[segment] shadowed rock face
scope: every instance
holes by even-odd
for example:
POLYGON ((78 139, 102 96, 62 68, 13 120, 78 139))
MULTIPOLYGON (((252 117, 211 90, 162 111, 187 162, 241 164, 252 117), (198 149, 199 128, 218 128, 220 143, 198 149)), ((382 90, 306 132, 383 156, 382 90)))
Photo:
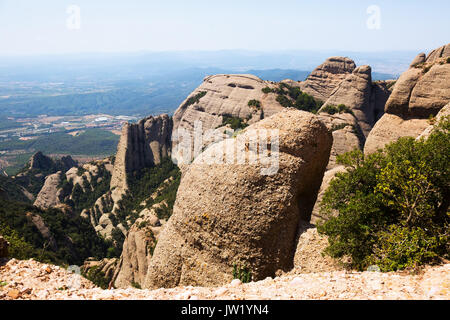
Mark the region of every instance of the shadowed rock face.
POLYGON ((364 149, 365 154, 372 153, 389 143, 397 140, 402 137, 418 137, 429 125, 428 117, 437 115, 440 110, 450 102, 450 64, 446 62, 450 54, 450 43, 433 51, 425 58, 425 54, 420 54, 416 57, 408 70, 401 75, 394 87, 393 91, 386 104, 385 113, 383 117, 378 121, 368 137, 364 149))
POLYGON ((123 245, 123 249, 116 272, 114 276, 114 286, 118 288, 126 288, 134 284, 144 285, 146 275, 148 270, 148 266, 155 246, 158 239, 159 232, 162 227, 161 222, 154 213, 147 209, 146 209, 141 212, 141 217, 133 224, 128 233, 123 245))
POLYGON ((53 160, 49 157, 45 156, 42 152, 38 152, 33 155, 29 161, 29 168, 32 169, 48 170, 52 168, 53 166, 53 160))
POLYGON ((328 129, 332 132, 333 138, 333 144, 327 169, 329 170, 337 166, 336 162, 337 156, 357 149, 361 149, 364 145, 365 139, 363 134, 359 132, 359 125, 355 116, 349 113, 336 114, 332 115, 325 113, 319 113, 318 115, 321 121, 325 123, 328 129))
POLYGON ((317 116, 310 113, 293 110, 286 110, 251 126, 235 139, 229 139, 211 146, 194 161, 183 175, 178 192, 173 214, 160 236, 148 270, 145 287, 174 287, 178 285, 192 285, 207 286, 218 285, 231 281, 233 264, 245 264, 249 266, 256 281, 274 275, 277 270, 292 269, 297 228, 301 220, 309 221, 330 153, 332 142, 331 134, 317 116), (203 161, 214 158, 222 149, 242 151, 246 150, 237 140, 255 142, 253 131, 260 129, 280 129, 279 169, 277 173, 271 176, 261 175, 261 164, 204 164, 203 161))
POLYGON ((60 160, 55 160, 45 155, 39 151, 33 155, 30 159, 28 164, 30 170, 35 169, 44 171, 55 170, 55 167, 64 172, 68 170, 73 167, 75 167, 79 164, 70 156, 63 156, 60 160))

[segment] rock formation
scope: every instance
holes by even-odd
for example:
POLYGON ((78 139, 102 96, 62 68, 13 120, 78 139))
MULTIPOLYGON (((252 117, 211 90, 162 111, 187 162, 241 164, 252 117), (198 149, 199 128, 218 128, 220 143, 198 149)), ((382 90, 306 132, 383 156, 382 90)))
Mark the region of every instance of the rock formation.
MULTIPOLYGON (((114 287, 119 288, 126 288, 135 285, 144 286, 145 278, 147 274, 148 266, 160 234, 167 221, 158 218, 157 209, 166 204, 164 200, 152 205, 149 209, 147 208, 141 211, 138 218, 131 227, 127 234, 124 242, 121 256, 113 280, 114 287)), ((173 183, 174 179, 168 179, 149 197, 154 201, 163 189, 173 183)))
POLYGON ((320 204, 326 191, 330 185, 331 181, 335 178, 337 173, 341 173, 346 171, 344 166, 337 166, 325 172, 322 182, 322 184, 319 190, 317 200, 313 209, 311 220, 311 224, 316 224, 320 221, 326 219, 320 213, 320 204))
POLYGON ((53 159, 45 155, 39 151, 32 156, 29 161, 28 166, 30 170, 35 169, 45 172, 50 171, 62 171, 64 172, 70 169, 70 168, 78 166, 78 163, 70 156, 64 156, 60 159, 53 160, 53 159))
POLYGON ((46 177, 44 186, 39 193, 34 203, 35 206, 44 210, 61 204, 60 195, 61 190, 58 189, 61 182, 62 172, 57 172, 57 173, 50 175, 46 177))
POLYGON ((398 138, 407 136, 416 137, 420 135, 429 125, 429 116, 435 116, 450 100, 450 63, 446 62, 450 55, 450 44, 446 45, 433 51, 425 58, 423 54, 418 55, 414 60, 409 69, 403 73, 396 83, 392 93, 387 101, 385 109, 386 113, 377 123, 369 135, 364 149, 366 154, 371 153, 391 142, 398 140, 398 138))
POLYGON ((329 243, 327 237, 319 234, 314 225, 304 223, 300 225, 298 233, 299 237, 294 258, 294 269, 289 272, 290 274, 294 273, 306 273, 329 272, 343 269, 333 258, 323 255, 323 251, 328 247, 329 243))
MULTIPOLYGON (((193 137, 196 121, 201 122, 201 129, 203 133, 209 130, 217 129, 216 135, 223 131, 223 124, 225 117, 239 118, 247 124, 252 124, 279 112, 284 109, 277 100, 277 94, 263 92, 263 88, 276 89, 280 84, 262 80, 252 75, 216 75, 207 77, 204 81, 180 106, 174 114, 174 132, 178 129, 186 130, 193 137), (256 100, 260 106, 248 105, 251 100, 256 100)), ((314 70, 304 82, 285 80, 281 82, 297 88, 328 105, 346 104, 350 107, 355 115, 359 127, 356 131, 361 131, 365 137, 374 124, 384 112, 384 107, 390 92, 387 87, 388 82, 381 81, 372 83, 371 68, 366 66, 356 68, 354 61, 348 58, 340 57, 331 57, 320 66, 314 70)), ((202 143, 202 150, 216 141, 204 137, 202 143)), ((176 140, 172 145, 177 160, 181 158, 176 151, 176 147, 180 141, 176 140)), ((192 146, 192 160, 198 155, 192 146)), ((365 141, 360 143, 363 147, 365 141)))
POLYGON ((64 156, 58 161, 61 163, 63 172, 67 171, 68 170, 73 167, 77 167, 78 166, 78 162, 74 160, 71 156, 64 156))
POLYGON ((349 58, 341 57, 330 57, 321 65, 312 72, 304 82, 300 83, 300 89, 304 92, 312 96, 316 99, 325 102, 330 97, 332 93, 345 78, 354 71, 356 67, 355 62, 349 58))
POLYGON ((297 228, 301 220, 309 221, 331 150, 332 138, 325 125, 313 114, 294 110, 286 110, 251 126, 235 139, 229 139, 211 146, 195 160, 184 174, 178 192, 173 214, 161 234, 148 270, 145 287, 173 287, 184 284, 208 286, 224 283, 231 280, 233 267, 249 266, 255 280, 274 275, 277 270, 292 269, 297 228), (279 170, 273 175, 262 175, 263 164, 238 164, 238 162, 223 164, 204 164, 225 150, 235 150, 239 155, 254 156, 253 148, 247 148, 247 143, 252 146, 258 139, 254 131, 260 129, 279 129, 279 170))
POLYGON ((138 284, 139 286, 143 286, 147 272, 150 260, 156 245, 160 230, 162 226, 161 221, 157 218, 155 214, 147 209, 146 208, 130 229, 123 245, 123 249, 114 279, 114 286, 117 288, 126 288, 138 284))
MULTIPOLYGON (((202 123, 202 132, 221 127, 225 116, 243 119, 250 124, 281 111, 284 109, 276 100, 276 95, 265 93, 261 90, 266 87, 273 88, 277 87, 274 83, 262 80, 255 76, 251 75, 213 75, 205 78, 203 82, 180 106, 173 115, 174 125, 174 132, 178 129, 183 129, 193 135, 196 120, 202 123), (258 100, 261 106, 249 106, 251 100, 258 100)), ((203 141, 204 146, 208 145, 210 141, 203 141)), ((173 147, 177 146, 177 141, 174 141, 173 147)))
POLYGON ((379 118, 383 112, 384 106, 390 94, 385 82, 372 83, 372 72, 370 66, 360 66, 353 71, 353 73, 347 75, 343 81, 336 87, 324 104, 322 110, 328 106, 337 106, 342 104, 351 109, 357 120, 359 127, 366 138, 375 123, 379 118))
POLYGON ((161 159, 170 155, 171 135, 173 126, 172 119, 167 115, 162 115, 155 117, 149 117, 142 120, 135 124, 125 124, 123 128, 121 137, 116 155, 111 183, 111 189, 117 188, 121 192, 128 189, 127 180, 127 174, 160 163, 161 159))
POLYGON ((389 143, 397 140, 402 137, 416 137, 419 135, 428 127, 429 123, 428 119, 421 119, 413 118, 405 119, 399 116, 387 113, 376 123, 376 124, 369 135, 364 148, 365 154, 373 153, 382 148, 389 143))
MULTIPOLYGON (((66 172, 66 180, 71 182, 74 187, 77 185, 81 188, 84 193, 94 192, 96 187, 101 183, 105 184, 106 183, 110 184, 110 178, 113 171, 113 166, 110 159, 102 160, 84 164, 81 168, 73 168, 66 172)), ((92 207, 84 209, 81 213, 81 217, 88 219, 99 234, 105 238, 110 239, 113 231, 115 227, 119 227, 125 235, 126 231, 123 226, 113 224, 109 217, 113 210, 114 203, 111 196, 112 192, 108 191, 96 200, 92 207)), ((72 191, 68 193, 72 201, 72 191)))
POLYGON ((349 113, 344 113, 331 115, 326 113, 319 113, 320 120, 324 122, 333 135, 333 144, 327 169, 333 169, 336 165, 336 158, 337 156, 354 150, 363 148, 365 141, 364 136, 360 131, 359 125, 355 116, 349 113))

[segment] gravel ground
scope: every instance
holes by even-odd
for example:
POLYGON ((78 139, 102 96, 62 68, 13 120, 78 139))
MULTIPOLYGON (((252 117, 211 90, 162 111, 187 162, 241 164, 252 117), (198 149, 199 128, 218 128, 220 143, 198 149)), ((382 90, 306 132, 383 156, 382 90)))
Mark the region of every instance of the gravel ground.
POLYGON ((247 284, 243 284, 238 280, 234 280, 230 284, 217 288, 182 287, 171 289, 141 290, 132 288, 126 289, 103 290, 94 286, 91 282, 58 266, 42 264, 32 260, 22 261, 13 259, 0 264, 0 299, 5 300, 28 299, 35 300, 132 300, 136 299, 153 300, 205 300, 209 299, 246 300, 254 299, 258 300, 273 299, 291 300, 332 299, 344 300, 365 299, 395 299, 443 299, 448 300, 450 296, 450 264, 426 268, 418 275, 403 273, 354 272, 342 271, 302 274, 289 274, 275 278, 247 284))

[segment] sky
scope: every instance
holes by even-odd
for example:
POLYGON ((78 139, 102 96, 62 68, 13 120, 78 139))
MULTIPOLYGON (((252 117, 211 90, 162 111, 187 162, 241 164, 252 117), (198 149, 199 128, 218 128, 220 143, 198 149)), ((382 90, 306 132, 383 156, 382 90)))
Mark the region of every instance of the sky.
POLYGON ((298 50, 340 50, 360 52, 387 51, 428 51, 450 42, 450 20, 448 16, 450 0, 387 0, 356 1, 316 0, 230 0, 224 1, 208 0, 40 0, 0 0, 0 56, 101 52, 180 51, 191 50, 244 50, 267 51, 298 50))

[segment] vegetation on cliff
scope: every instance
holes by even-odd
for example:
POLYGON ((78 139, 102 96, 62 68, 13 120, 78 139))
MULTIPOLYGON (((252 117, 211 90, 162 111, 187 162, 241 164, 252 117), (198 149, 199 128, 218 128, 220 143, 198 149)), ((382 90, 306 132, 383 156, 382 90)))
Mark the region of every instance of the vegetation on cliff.
POLYGON ((267 87, 262 89, 263 93, 276 93, 277 95, 276 101, 284 107, 289 108, 293 108, 304 111, 315 113, 318 111, 323 104, 323 102, 315 100, 313 97, 301 91, 298 87, 294 87, 289 85, 285 83, 280 83, 279 87, 274 89, 267 87))
POLYGON ((42 262, 58 264, 74 264, 81 265, 85 259, 92 257, 101 258, 107 256, 107 250, 112 244, 99 237, 90 223, 86 220, 77 215, 66 214, 56 209, 41 210, 29 204, 1 199, 0 200, 0 232, 10 244, 10 258, 27 259, 33 258, 42 262), (45 238, 33 223, 27 214, 39 215, 42 219, 49 230, 56 243, 56 248, 52 248, 49 244, 49 240, 45 238))
POLYGON ((160 218, 168 219, 170 217, 181 177, 181 174, 177 166, 172 162, 170 158, 164 158, 160 164, 150 168, 146 168, 135 173, 131 173, 128 177, 128 182, 130 189, 120 202, 120 209, 117 214, 119 222, 129 220, 129 225, 133 224, 138 217, 138 213, 145 208, 150 208, 153 204, 166 202, 166 208, 159 214, 160 218), (157 193, 154 199, 149 197, 156 192, 157 193))
POLYGON ((222 124, 221 126, 231 125, 229 126, 234 130, 240 130, 244 129, 249 126, 248 125, 243 119, 237 117, 223 116, 222 124))

